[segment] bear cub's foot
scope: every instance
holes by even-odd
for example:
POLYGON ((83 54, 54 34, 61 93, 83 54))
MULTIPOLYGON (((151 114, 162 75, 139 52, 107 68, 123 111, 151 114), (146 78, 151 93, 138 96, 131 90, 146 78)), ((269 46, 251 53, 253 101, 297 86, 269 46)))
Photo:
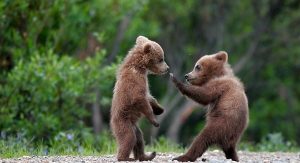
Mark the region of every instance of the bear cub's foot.
POLYGON ((188 162, 189 161, 193 162, 197 159, 193 159, 185 155, 180 155, 182 156, 179 156, 175 158, 172 159, 172 161, 176 161, 174 160, 181 162, 188 162))
POLYGON ((156 152, 153 152, 149 155, 144 155, 139 158, 139 161, 149 161, 153 160, 156 156, 156 152))

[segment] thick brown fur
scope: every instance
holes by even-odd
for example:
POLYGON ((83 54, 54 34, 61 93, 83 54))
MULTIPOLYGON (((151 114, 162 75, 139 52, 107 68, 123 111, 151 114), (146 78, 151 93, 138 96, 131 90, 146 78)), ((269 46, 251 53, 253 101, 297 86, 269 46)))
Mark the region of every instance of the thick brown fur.
POLYGON ((193 71, 184 76, 190 84, 185 84, 179 81, 171 74, 171 78, 175 85, 181 92, 184 95, 203 105, 208 105, 208 108, 206 118, 206 123, 204 128, 201 132, 194 140, 188 151, 183 155, 175 158, 172 160, 184 161, 194 161, 204 153, 210 145, 218 145, 224 152, 227 159, 231 159, 234 161, 239 161, 236 150, 236 146, 248 123, 248 102, 243 85, 237 77, 235 77, 230 66, 227 62, 228 56, 226 52, 222 51, 215 54, 204 56, 197 61, 193 71))
POLYGON ((118 70, 117 76, 117 80, 115 85, 111 111, 111 128, 118 144, 118 152, 117 157, 118 161, 131 161, 138 160, 143 161, 152 160, 156 155, 155 151, 149 155, 144 154, 144 142, 142 133, 136 123, 143 114, 154 126, 158 127, 159 125, 156 120, 154 114, 159 115, 163 113, 163 108, 158 104, 157 100, 150 95, 147 76, 148 73, 159 74, 165 74, 169 68, 164 59, 164 53, 160 45, 155 42, 150 40, 143 36, 139 36, 136 41, 136 45, 131 49, 118 70), (129 157, 132 150, 134 154, 134 159, 129 157))

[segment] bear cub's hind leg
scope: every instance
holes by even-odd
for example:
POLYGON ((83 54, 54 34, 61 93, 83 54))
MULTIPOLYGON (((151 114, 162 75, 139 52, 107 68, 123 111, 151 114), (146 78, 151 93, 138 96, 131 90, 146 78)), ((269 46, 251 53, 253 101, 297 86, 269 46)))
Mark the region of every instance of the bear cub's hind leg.
POLYGON ((139 126, 135 126, 136 139, 136 143, 133 149, 134 157, 136 160, 143 161, 151 161, 156 156, 156 152, 152 152, 150 155, 146 155, 144 152, 144 144, 143 135, 141 131, 138 127, 139 126))
POLYGON ((231 159, 231 160, 239 162, 239 161, 235 147, 236 146, 232 146, 226 149, 223 149, 224 153, 225 153, 226 159, 231 159))
POLYGON ((135 161, 135 159, 131 158, 130 159, 130 154, 133 149, 135 144, 136 144, 136 137, 135 132, 132 126, 131 125, 133 124, 128 124, 124 123, 121 130, 120 130, 116 132, 120 132, 115 136, 117 136, 117 140, 119 148, 117 157, 118 161, 135 161))

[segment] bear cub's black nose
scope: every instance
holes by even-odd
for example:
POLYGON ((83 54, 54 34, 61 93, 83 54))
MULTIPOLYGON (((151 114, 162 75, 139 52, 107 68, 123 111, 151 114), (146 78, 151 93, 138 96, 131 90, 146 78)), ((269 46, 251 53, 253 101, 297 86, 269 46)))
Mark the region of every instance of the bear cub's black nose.
POLYGON ((185 77, 185 79, 188 79, 188 74, 186 74, 185 77))

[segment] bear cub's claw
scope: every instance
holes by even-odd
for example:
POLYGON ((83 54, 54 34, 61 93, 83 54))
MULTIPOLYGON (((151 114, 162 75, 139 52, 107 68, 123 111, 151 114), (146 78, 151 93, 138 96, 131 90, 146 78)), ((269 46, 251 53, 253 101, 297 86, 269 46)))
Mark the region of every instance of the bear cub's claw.
POLYGON ((177 79, 175 78, 173 73, 169 73, 170 77, 170 78, 173 82, 175 82, 173 81, 177 79))
POLYGON ((177 79, 175 78, 173 73, 171 73, 169 74, 172 81, 176 83, 177 81, 177 79))
POLYGON ((174 73, 170 73, 170 77, 172 81, 177 87, 181 85, 181 82, 176 79, 173 74, 174 73))

